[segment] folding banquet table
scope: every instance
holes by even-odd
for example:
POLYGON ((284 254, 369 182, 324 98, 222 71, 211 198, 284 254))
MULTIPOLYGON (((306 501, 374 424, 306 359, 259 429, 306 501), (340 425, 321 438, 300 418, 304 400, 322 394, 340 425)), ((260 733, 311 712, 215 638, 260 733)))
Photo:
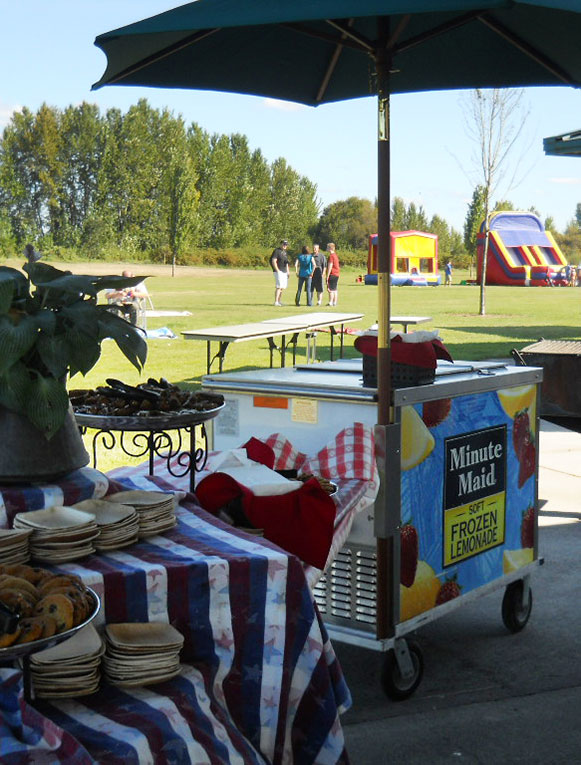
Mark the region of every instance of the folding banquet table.
MULTIPOLYGON (((54 762, 79 763, 102 762, 115 763, 284 763, 348 763, 339 716, 350 704, 350 695, 309 588, 323 572, 306 569, 299 560, 271 543, 231 527, 204 511, 187 491, 187 478, 173 478, 160 458, 155 477, 145 475, 144 466, 120 469, 110 474, 109 492, 129 488, 176 491, 178 526, 171 532, 144 540, 128 548, 60 565, 57 569, 77 574, 98 593, 104 605, 94 624, 134 621, 170 621, 185 637, 180 676, 152 687, 124 688, 105 686, 96 694, 69 700, 34 701, 34 709, 23 703, 20 672, 0 665, 0 761, 6 752, 14 753, 11 762, 22 762, 51 753, 54 762)), ((337 547, 341 547, 355 513, 372 503, 377 490, 372 435, 368 429, 354 428, 338 436, 337 447, 347 454, 363 451, 363 457, 355 461, 343 460, 343 477, 337 479, 337 547)), ((280 466, 306 464, 306 457, 275 433, 270 440, 280 466)), ((65 504, 86 497, 91 491, 85 483, 81 497, 76 483, 69 481, 54 490, 38 489, 35 495, 37 504, 57 493, 65 504)), ((16 487, 5 492, 6 520, 24 508, 16 487)), ((326 449, 310 460, 310 468, 324 470, 333 460, 326 449)))

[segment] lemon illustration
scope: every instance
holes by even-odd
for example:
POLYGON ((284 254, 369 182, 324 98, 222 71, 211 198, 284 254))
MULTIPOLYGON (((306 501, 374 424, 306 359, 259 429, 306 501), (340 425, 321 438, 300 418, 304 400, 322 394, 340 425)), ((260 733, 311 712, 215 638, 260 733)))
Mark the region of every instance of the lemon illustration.
POLYGON ((431 453, 434 448, 435 442, 434 438, 420 416, 412 406, 404 406, 402 409, 402 419, 401 423, 402 431, 402 439, 401 466, 402 470, 408 470, 418 465, 431 453))
POLYGON ((536 401, 536 385, 526 385, 508 388, 497 391, 498 397, 504 410, 509 417, 514 418, 517 412, 528 408, 531 415, 531 425, 533 425, 534 419, 534 405, 536 401))
POLYGON ((409 588, 400 584, 400 620, 405 621, 423 612, 435 607, 437 595, 440 589, 440 582, 431 566, 424 561, 419 560, 417 566, 416 575, 413 584, 409 588))
POLYGON ((509 550, 504 550, 503 555, 503 572, 506 574, 513 572, 524 566, 533 562, 533 548, 521 548, 523 549, 509 550))

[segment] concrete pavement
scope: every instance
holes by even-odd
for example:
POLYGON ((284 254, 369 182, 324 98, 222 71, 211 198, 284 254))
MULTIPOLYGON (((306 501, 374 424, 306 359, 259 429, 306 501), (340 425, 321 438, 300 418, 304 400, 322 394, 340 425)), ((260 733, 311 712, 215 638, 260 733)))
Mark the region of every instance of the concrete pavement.
POLYGON ((342 719, 347 745, 353 765, 468 763, 508 765, 519 763, 552 765, 581 763, 581 435, 541 420, 539 459, 539 553, 546 562, 532 576, 533 608, 530 620, 523 632, 510 634, 501 620, 502 589, 489 594, 418 630, 414 637, 423 649, 424 678, 413 696, 402 702, 394 702, 383 695, 379 681, 383 654, 334 642, 353 697, 353 707, 342 719))

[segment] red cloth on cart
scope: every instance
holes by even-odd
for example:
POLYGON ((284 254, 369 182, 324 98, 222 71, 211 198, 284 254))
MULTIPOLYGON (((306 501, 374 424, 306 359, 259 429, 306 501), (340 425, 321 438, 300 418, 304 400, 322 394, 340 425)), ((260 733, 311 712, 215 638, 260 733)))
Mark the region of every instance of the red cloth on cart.
MULTIPOLYGON (((391 339, 391 357, 394 362, 431 369, 435 369, 437 365, 437 359, 453 360, 443 343, 437 338, 424 342, 417 343, 405 342, 401 336, 396 336, 391 339)), ((355 341, 354 346, 362 355, 377 356, 378 338, 374 335, 361 335, 355 341)))
POLYGON ((307 481, 299 489, 285 494, 273 496, 258 496, 226 473, 217 472, 209 475, 200 482, 196 489, 196 495, 203 509, 214 514, 234 500, 241 498, 243 512, 255 528, 264 529, 264 537, 309 565, 323 569, 327 560, 333 537, 336 506, 332 499, 320 486, 315 477, 307 481))

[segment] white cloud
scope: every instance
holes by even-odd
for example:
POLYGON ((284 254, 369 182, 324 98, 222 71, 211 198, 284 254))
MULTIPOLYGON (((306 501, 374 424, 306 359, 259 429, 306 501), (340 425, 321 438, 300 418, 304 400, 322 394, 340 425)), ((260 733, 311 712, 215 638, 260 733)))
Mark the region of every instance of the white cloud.
POLYGON ((0 129, 5 127, 11 119, 13 112, 21 110, 23 108, 19 105, 9 105, 0 103, 0 129))
POLYGON ((551 177, 547 179, 551 183, 559 184, 564 185, 577 185, 581 183, 581 177, 551 177))
POLYGON ((264 104, 267 108, 272 109, 283 111, 294 112, 303 110, 307 108, 306 106, 298 103, 280 100, 269 98, 264 98, 264 104))

